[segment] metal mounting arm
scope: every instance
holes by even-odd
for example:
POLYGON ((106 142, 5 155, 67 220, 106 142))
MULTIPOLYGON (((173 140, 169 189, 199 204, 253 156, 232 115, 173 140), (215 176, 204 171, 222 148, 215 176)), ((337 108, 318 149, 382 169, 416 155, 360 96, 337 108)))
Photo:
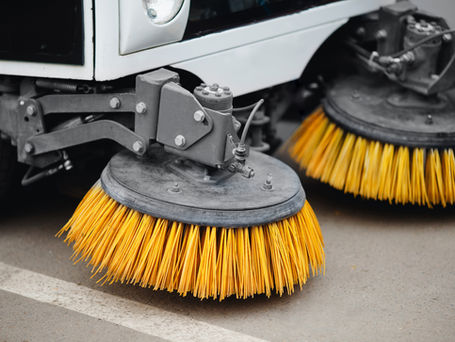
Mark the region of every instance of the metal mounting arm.
POLYGON ((210 167, 225 169, 251 177, 254 173, 245 166, 245 159, 248 155, 248 148, 242 142, 243 152, 241 161, 237 152, 240 140, 237 135, 236 122, 232 114, 232 94, 227 87, 201 85, 192 93, 182 87, 177 73, 164 69, 137 76, 135 90, 126 92, 86 94, 82 93, 70 94, 56 93, 17 98, 15 107, 9 98, 8 102, 0 100, 0 106, 8 103, 8 110, 0 110, 0 127, 16 127, 16 131, 10 128, 9 133, 17 144, 19 161, 42 168, 59 161, 62 153, 51 153, 62 151, 67 148, 98 140, 108 139, 116 142, 138 155, 146 155, 150 150, 151 143, 160 143, 166 151, 210 167))

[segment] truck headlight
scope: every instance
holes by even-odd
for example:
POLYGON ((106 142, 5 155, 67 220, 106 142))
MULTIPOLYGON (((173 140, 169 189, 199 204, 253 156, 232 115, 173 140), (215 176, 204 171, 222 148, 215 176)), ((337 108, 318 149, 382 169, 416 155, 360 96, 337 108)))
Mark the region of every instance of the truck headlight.
POLYGON ((160 25, 165 24, 171 21, 178 13, 182 7, 184 0, 143 0, 144 7, 146 11, 147 15, 152 21, 154 23, 160 25))

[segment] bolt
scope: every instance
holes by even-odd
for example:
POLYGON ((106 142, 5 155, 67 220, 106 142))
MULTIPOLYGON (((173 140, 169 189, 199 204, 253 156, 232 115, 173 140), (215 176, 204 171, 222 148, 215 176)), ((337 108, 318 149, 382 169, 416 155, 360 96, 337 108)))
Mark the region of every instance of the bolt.
POLYGON ((110 100, 109 104, 112 109, 116 109, 120 108, 121 104, 120 99, 117 97, 112 97, 110 100))
POLYGON ((204 88, 208 85, 205 83, 201 83, 200 86, 204 88))
POLYGON ((230 91, 230 88, 226 86, 225 85, 222 89, 225 91, 230 91))
POLYGON ((266 190, 271 190, 273 188, 272 181, 272 174, 268 173, 267 176, 267 177, 263 185, 263 189, 266 190))
POLYGON ((84 122, 87 123, 91 122, 95 120, 95 116, 93 115, 89 115, 84 118, 83 119, 84 122))
POLYGON ((205 113, 201 110, 196 110, 198 111, 194 112, 193 117, 196 122, 203 122, 205 119, 205 113))
POLYGON ((27 115, 32 117, 36 115, 36 107, 33 105, 28 105, 26 109, 26 111, 27 115))
POLYGON ((140 141, 139 140, 134 142, 132 147, 134 152, 141 154, 143 154, 144 150, 144 144, 140 141))
POLYGON ((71 161, 70 160, 66 160, 63 165, 66 171, 70 171, 73 167, 73 165, 71 161))
POLYGON ((356 35, 360 37, 363 37, 366 33, 366 31, 364 27, 359 27, 356 31, 356 35))
POLYGON ((145 103, 144 102, 140 102, 136 104, 136 112, 140 114, 144 114, 146 112, 147 108, 145 103))
POLYGON ((34 149, 34 146, 30 143, 26 143, 24 146, 24 151, 28 154, 29 154, 33 153, 34 149))
POLYGON ((216 98, 217 97, 221 97, 223 95, 219 93, 215 93, 216 98))
POLYGON ((308 88, 311 90, 318 90, 319 88, 319 84, 317 82, 313 82, 309 84, 308 88))
POLYGON ((203 90, 202 93, 204 95, 209 95, 209 92, 205 90, 203 90))
POLYGON ((433 124, 433 120, 432 115, 427 115, 426 122, 426 124, 430 125, 433 124))
POLYGON ((442 38, 444 42, 451 42, 452 40, 452 35, 448 33, 447 33, 443 35, 442 38))
POLYGON ((197 91, 202 91, 203 89, 203 87, 202 86, 198 86, 194 89, 197 91))
POLYGON ((182 147, 186 144, 186 140, 184 136, 182 135, 177 135, 174 140, 176 146, 181 147, 182 147))
POLYGON ((172 193, 177 193, 181 192, 181 191, 180 187, 178 183, 174 183, 172 187, 167 190, 172 193))
POLYGON ((230 95, 228 96, 232 95, 232 92, 229 90, 225 90, 224 93, 226 95, 230 95))
POLYGON ((382 29, 378 31, 377 31, 376 35, 376 39, 378 40, 382 40, 386 38, 387 38, 387 31, 383 29, 382 29))
POLYGON ((219 89, 219 85, 215 83, 211 85, 210 88, 211 91, 217 91, 219 89))

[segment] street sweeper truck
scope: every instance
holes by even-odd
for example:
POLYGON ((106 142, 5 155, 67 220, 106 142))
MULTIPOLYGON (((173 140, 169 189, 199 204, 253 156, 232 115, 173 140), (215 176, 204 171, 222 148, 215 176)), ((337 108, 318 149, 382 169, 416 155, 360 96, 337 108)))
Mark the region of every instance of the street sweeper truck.
POLYGON ((455 131, 451 98, 445 93, 453 86, 453 35, 443 19, 421 13, 409 1, 377 0, 117 0, 48 0, 2 4, 0 59, 0 196, 7 195, 17 162, 29 166, 21 181, 24 186, 71 169, 90 155, 110 157, 105 169, 60 232, 75 251, 74 259, 89 262, 101 283, 119 282, 221 300, 229 296, 245 298, 260 294, 292 293, 297 284, 301 289, 309 277, 324 271, 324 249, 320 227, 298 177, 290 167, 265 153, 277 147, 276 125, 293 102, 304 110, 322 101, 324 106, 306 119, 287 145, 291 155, 313 177, 327 181, 311 172, 313 166, 337 187, 361 196, 431 205, 453 203, 454 189, 453 137, 455 131), (375 172, 379 172, 382 192, 378 195, 375 172), (429 164, 425 171, 416 161, 429 164))

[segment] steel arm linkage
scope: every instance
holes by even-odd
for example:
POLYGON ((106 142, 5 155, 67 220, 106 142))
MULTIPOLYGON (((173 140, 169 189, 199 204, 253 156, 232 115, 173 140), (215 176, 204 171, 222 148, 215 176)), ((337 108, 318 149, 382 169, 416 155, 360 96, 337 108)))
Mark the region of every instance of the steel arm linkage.
POLYGON ((18 161, 42 168, 61 160, 63 151, 67 148, 102 139, 112 140, 138 155, 144 155, 149 152, 151 144, 156 143, 162 144, 167 151, 212 167, 225 167, 234 156, 233 152, 239 140, 236 133, 235 121, 232 115, 232 97, 230 101, 230 107, 226 110, 213 109, 203 105, 193 94, 180 86, 178 73, 163 69, 137 76, 135 89, 130 92, 84 94, 80 93, 74 94, 55 93, 32 96, 16 96, 9 95, 0 97, 0 131, 9 136, 18 147, 18 161), (50 118, 57 119, 58 125, 48 125, 50 118))

